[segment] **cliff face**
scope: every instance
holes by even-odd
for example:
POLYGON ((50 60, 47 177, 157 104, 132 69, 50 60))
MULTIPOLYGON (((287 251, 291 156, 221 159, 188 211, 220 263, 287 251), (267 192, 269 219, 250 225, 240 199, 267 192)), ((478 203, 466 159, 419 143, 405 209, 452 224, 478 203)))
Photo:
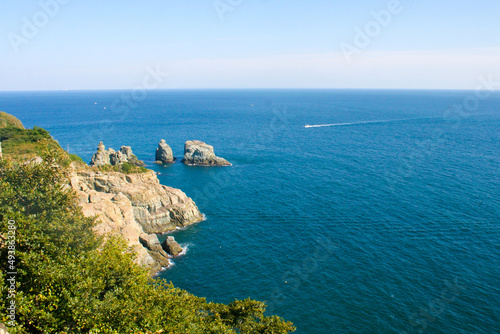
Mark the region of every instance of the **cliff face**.
POLYGON ((150 267, 154 272, 167 263, 169 259, 162 259, 144 247, 139 238, 146 233, 161 233, 192 224, 202 220, 202 215, 194 202, 180 190, 161 185, 153 171, 137 174, 124 174, 116 172, 109 172, 103 173, 89 167, 72 165, 70 176, 70 182, 72 187, 77 193, 83 212, 86 216, 97 215, 99 223, 95 231, 100 234, 109 233, 118 233, 124 236, 130 246, 135 249, 138 255, 137 262, 142 265, 150 267))

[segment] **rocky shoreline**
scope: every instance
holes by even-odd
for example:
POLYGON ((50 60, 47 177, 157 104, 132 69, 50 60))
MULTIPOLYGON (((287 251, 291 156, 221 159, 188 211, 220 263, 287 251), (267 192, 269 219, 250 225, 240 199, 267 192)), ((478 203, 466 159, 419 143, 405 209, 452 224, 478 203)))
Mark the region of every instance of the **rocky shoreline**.
MULTIPOLYGON (((188 197, 181 190, 161 185, 154 171, 143 169, 139 172, 126 174, 119 171, 109 171, 104 167, 109 166, 119 167, 126 165, 145 166, 145 164, 134 155, 130 146, 121 146, 120 150, 106 149, 102 141, 88 165, 81 163, 73 163, 70 168, 70 185, 77 194, 84 216, 97 216, 99 220, 94 232, 102 235, 117 234, 122 235, 128 244, 137 254, 136 263, 149 268, 152 274, 170 265, 170 258, 183 252, 182 247, 170 236, 160 244, 157 234, 161 234, 202 221, 204 217, 192 199, 188 197)), ((185 142, 183 163, 189 166, 232 166, 227 160, 216 156, 212 146, 200 141, 195 140, 185 142)), ((155 163, 170 164, 176 160, 169 145, 162 138, 155 153, 155 163)))
POLYGON ((117 172, 102 172, 95 168, 80 164, 72 164, 70 172, 70 185, 77 194, 80 206, 85 216, 98 216, 98 224, 95 228, 95 232, 102 235, 107 234, 117 234, 122 235, 129 245, 137 254, 136 263, 149 268, 152 274, 169 265, 171 257, 179 254, 179 247, 172 238, 167 238, 168 242, 160 245, 156 234, 164 233, 202 221, 203 216, 193 200, 185 195, 181 190, 161 185, 154 171, 150 170, 144 173, 128 174, 117 172))

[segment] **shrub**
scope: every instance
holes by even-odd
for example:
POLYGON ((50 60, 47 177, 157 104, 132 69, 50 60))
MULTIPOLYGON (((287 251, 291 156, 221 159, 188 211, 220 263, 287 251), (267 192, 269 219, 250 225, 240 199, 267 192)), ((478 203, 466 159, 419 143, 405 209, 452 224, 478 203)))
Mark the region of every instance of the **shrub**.
POLYGON ((265 303, 250 300, 236 301, 228 305, 207 302, 162 280, 155 280, 149 277, 145 268, 140 267, 133 262, 134 254, 126 245, 122 237, 116 236, 97 237, 92 231, 96 219, 85 217, 76 202, 75 194, 69 190, 67 174, 61 159, 65 158, 60 151, 53 151, 39 164, 13 164, 7 159, 0 160, 0 290, 0 322, 8 323, 8 307, 12 299, 16 302, 16 326, 8 330, 13 333, 222 333, 288 333, 294 330, 293 325, 276 316, 270 317, 264 316, 265 303), (11 261, 16 268, 9 267, 9 226, 15 224, 15 260, 11 261), (9 274, 13 270, 17 270, 15 299, 8 298, 9 274))
POLYGON ((75 154, 69 154, 69 157, 72 162, 78 162, 85 163, 81 157, 75 154))

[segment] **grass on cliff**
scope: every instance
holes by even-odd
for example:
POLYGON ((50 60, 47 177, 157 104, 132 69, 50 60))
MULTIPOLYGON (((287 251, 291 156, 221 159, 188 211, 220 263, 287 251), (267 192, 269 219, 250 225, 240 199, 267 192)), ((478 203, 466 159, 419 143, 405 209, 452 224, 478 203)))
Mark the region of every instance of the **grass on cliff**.
POLYGON ((49 132, 41 128, 36 126, 32 129, 26 129, 12 125, 9 125, 4 127, 0 127, 0 139, 2 146, 2 152, 5 157, 18 161, 28 160, 41 155, 47 146, 51 149, 62 149, 56 141, 52 139, 49 132))
MULTIPOLYGON (((58 143, 51 136, 49 132, 42 128, 36 126, 32 129, 25 129, 21 121, 15 117, 5 112, 0 112, 0 140, 2 147, 3 156, 15 162, 24 162, 42 155, 48 150, 56 150, 64 152, 58 143)), ((120 172, 125 174, 144 173, 149 170, 142 166, 143 162, 134 155, 129 162, 114 166, 106 166, 98 167, 98 170, 104 172, 120 172)), ((67 153, 67 158, 64 159, 64 166, 68 166, 70 162, 75 162, 81 165, 85 163, 82 158, 77 155, 67 153)))
POLYGON ((118 172, 126 174, 145 173, 149 171, 148 169, 142 166, 138 166, 134 164, 127 162, 116 165, 104 165, 106 166, 93 167, 95 168, 102 172, 118 172))
POLYGON ((121 237, 108 236, 105 240, 95 235, 92 230, 96 223, 95 219, 85 217, 77 203, 75 195, 68 186, 67 169, 61 167, 66 156, 57 149, 43 155, 43 163, 15 164, 8 159, 0 159, 0 322, 8 325, 10 333, 200 333, 288 333, 294 330, 293 325, 276 316, 264 316, 265 304, 254 300, 237 300, 229 304, 210 303, 164 281, 151 279, 146 270, 133 263, 134 255, 121 237), (9 311, 15 304, 15 315, 9 311), (17 271, 15 276, 8 273, 17 271))
POLYGON ((21 121, 14 116, 2 111, 0 111, 0 128, 9 127, 14 127, 22 129, 24 129, 24 127, 21 121))

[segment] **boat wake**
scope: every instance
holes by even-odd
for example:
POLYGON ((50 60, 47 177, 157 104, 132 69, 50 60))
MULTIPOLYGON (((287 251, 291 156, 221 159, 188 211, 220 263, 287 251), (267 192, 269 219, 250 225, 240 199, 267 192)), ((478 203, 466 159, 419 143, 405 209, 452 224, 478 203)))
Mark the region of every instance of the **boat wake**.
POLYGON ((432 117, 423 117, 415 118, 401 119, 383 120, 363 121, 359 122, 341 123, 326 124, 312 125, 306 125, 303 127, 308 128, 328 127, 343 126, 347 126, 365 124, 387 123, 392 122, 397 122, 414 120, 431 119, 439 118, 443 118, 443 116, 434 116, 432 117))

